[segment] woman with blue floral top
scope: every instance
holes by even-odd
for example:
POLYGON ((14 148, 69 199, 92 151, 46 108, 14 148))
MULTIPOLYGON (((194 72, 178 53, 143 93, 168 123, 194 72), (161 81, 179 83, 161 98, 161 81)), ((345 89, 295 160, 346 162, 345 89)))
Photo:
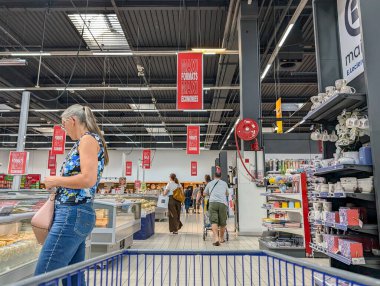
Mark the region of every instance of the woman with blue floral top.
MULTIPOLYGON (((91 232, 95 224, 96 217, 93 207, 93 201, 95 193, 103 172, 104 166, 108 164, 109 158, 104 138, 98 126, 94 115, 89 107, 76 104, 65 110, 61 116, 62 126, 70 138, 76 142, 68 154, 61 168, 60 176, 54 176, 46 177, 44 182, 47 189, 56 188, 55 209, 53 224, 41 251, 34 275, 41 274, 83 261, 85 257, 85 239, 91 232)), ((80 274, 79 281, 76 275, 72 277, 71 285, 85 285, 84 275, 80 274)))

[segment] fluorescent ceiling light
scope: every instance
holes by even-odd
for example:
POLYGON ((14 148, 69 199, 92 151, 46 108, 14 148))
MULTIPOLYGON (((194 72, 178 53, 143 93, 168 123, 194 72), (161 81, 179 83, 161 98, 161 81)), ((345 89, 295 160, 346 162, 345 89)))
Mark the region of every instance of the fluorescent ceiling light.
POLYGON ((267 74, 271 66, 272 65, 268 64, 265 69, 261 77, 261 80, 263 80, 267 74))
POLYGON ((278 45, 279 47, 283 47, 282 46, 284 43, 289 34, 292 29, 294 25, 295 24, 290 24, 287 29, 283 36, 282 37, 278 45))
MULTIPOLYGON (((201 110, 183 110, 183 112, 208 112, 208 110, 203 110, 205 109, 201 110)), ((177 110, 172 110, 175 111, 177 110)))
POLYGON ((305 123, 305 120, 302 120, 299 124, 301 125, 305 123))
MULTIPOLYGON (((53 132, 53 128, 47 127, 41 127, 37 128, 32 128, 35 130, 41 133, 43 133, 42 135, 44 136, 49 135, 51 135, 53 132)), ((36 136, 33 134, 34 135, 29 134, 26 136, 36 136)), ((42 134, 37 134, 37 135, 41 135, 42 134)))
POLYGON ((109 112, 109 110, 103 109, 92 109, 92 112, 109 112))
POLYGON ((119 87, 118 90, 121 91, 147 91, 150 89, 147 87, 119 87))
POLYGON ((212 54, 223 53, 227 50, 224 48, 192 48, 192 51, 195 52, 199 52, 205 54, 212 54))
POLYGON ((157 112, 160 110, 154 109, 134 109, 133 112, 139 112, 146 113, 153 112, 157 112))
POLYGON ((11 56, 22 56, 20 57, 25 56, 51 56, 51 53, 43 52, 13 52, 15 53, 11 53, 11 56))
POLYGON ((4 110, 0 110, 0 113, 9 112, 12 110, 6 110, 2 109, 4 110))
POLYGON ((187 126, 206 126, 206 124, 192 123, 194 124, 190 123, 188 124, 184 124, 187 126))
POLYGON ((294 127, 291 128, 284 133, 289 133, 293 131, 294 129, 294 127))
POLYGON ((61 110, 57 109, 37 109, 32 111, 36 112, 58 112, 61 110))
POLYGON ((207 87, 202 89, 205 91, 210 91, 212 89, 209 87, 207 87))
POLYGON ((165 124, 161 123, 156 124, 154 123, 150 124, 145 124, 142 126, 165 126, 165 124))
POLYGON ((99 125, 106 126, 113 126, 111 127, 116 126, 122 126, 125 124, 117 123, 103 123, 99 125))
POLYGON ((72 91, 84 91, 87 89, 85 88, 78 88, 72 87, 68 87, 66 88, 56 88, 57 91, 65 91, 63 90, 72 91))
POLYGON ((94 52, 91 54, 95 55, 104 56, 131 56, 134 54, 131 52, 94 52))
POLYGON ((202 54, 207 55, 216 55, 216 52, 205 52, 202 54))
POLYGON ((80 35, 84 25, 83 37, 88 47, 93 50, 99 50, 101 46, 101 48, 105 50, 130 50, 130 47, 121 26, 116 14, 69 14, 68 16, 77 30, 80 35))
POLYGON ((0 91, 25 91, 25 89, 23 88, 0 88, 0 91))
POLYGON ((27 65, 27 61, 24 59, 14 59, 2 58, 4 59, 0 59, 0 66, 25 66, 27 65))
MULTIPOLYGON (((159 144, 172 144, 172 142, 162 141, 160 141, 155 143, 159 144)), ((174 143, 176 143, 175 141, 174 143)))

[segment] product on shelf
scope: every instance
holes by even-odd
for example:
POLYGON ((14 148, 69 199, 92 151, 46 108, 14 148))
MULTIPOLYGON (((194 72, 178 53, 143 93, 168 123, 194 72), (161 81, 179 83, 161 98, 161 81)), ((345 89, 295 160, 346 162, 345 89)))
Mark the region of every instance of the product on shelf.
POLYGON ((361 258, 364 256, 363 252, 363 248, 362 243, 357 242, 349 240, 339 238, 338 240, 339 248, 340 253, 347 258, 351 259, 354 258, 361 258))
POLYGON ((363 224, 363 223, 367 223, 367 216, 366 209, 364 208, 341 208, 340 207, 339 212, 340 223, 344 225, 351 226, 359 226, 363 224))

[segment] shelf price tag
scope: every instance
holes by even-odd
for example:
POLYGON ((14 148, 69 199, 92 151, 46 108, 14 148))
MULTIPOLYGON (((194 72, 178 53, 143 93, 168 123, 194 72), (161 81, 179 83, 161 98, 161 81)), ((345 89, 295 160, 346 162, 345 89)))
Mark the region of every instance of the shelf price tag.
POLYGON ((365 258, 363 257, 359 258, 352 258, 352 264, 355 265, 362 265, 366 263, 365 260, 365 258))
POLYGON ((10 151, 9 157, 8 170, 8 175, 22 175, 26 174, 26 172, 29 156, 29 152, 22 152, 10 151))
POLYGON ((53 134, 52 145, 51 154, 54 155, 60 154, 64 154, 65 150, 66 137, 66 133, 60 126, 56 125, 54 128, 53 134))

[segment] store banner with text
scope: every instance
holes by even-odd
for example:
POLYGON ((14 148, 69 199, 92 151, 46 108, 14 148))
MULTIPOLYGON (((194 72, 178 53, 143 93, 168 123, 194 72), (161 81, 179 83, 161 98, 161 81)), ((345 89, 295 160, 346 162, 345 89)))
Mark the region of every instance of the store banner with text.
POLYGON ((49 150, 48 161, 48 169, 56 169, 56 155, 54 154, 52 154, 52 150, 49 150))
POLYGON ((126 176, 132 176, 132 162, 130 161, 126 161, 126 176))
MULTIPOLYGON (((276 102, 276 118, 280 119, 281 117, 282 119, 282 100, 280 97, 276 102)), ((276 122, 277 128, 277 133, 283 133, 283 125, 282 121, 278 121, 276 122)))
POLYGON ((191 176, 197 176, 197 163, 196 161, 192 161, 191 164, 191 176))
POLYGON ((187 126, 187 154, 192 154, 196 155, 200 154, 200 126, 196 125, 191 125, 193 126, 187 126))
POLYGON ((50 169, 50 176, 56 176, 56 169, 54 168, 55 169, 50 169))
POLYGON ((194 109, 199 110, 203 109, 203 53, 194 53, 184 52, 182 53, 178 53, 177 60, 177 109, 180 110, 194 109))
POLYGON ((151 167, 151 150, 147 149, 143 150, 142 167, 144 169, 150 169, 151 167))
POLYGON ((21 152, 11 151, 9 155, 8 171, 8 175, 22 175, 26 174, 29 156, 29 152, 21 152))
POLYGON ((341 60, 343 77, 348 83, 364 72, 364 66, 362 48, 361 26, 359 6, 359 1, 355 0, 337 0, 339 31, 341 55, 341 60))
POLYGON ((59 126, 54 126, 54 129, 53 134, 51 154, 55 155, 60 154, 64 154, 65 151, 66 135, 65 131, 59 126))

